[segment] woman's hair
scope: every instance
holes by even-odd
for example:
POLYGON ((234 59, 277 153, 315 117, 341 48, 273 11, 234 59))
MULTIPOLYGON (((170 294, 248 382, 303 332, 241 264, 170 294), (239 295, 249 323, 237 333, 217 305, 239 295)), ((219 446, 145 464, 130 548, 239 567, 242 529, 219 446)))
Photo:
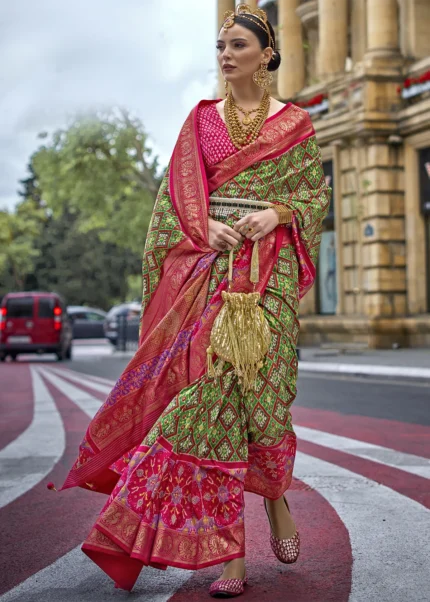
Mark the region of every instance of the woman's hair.
POLYGON ((276 71, 279 67, 281 63, 281 57, 279 52, 276 48, 276 43, 275 34, 272 26, 267 20, 267 24, 273 41, 273 47, 272 45, 267 32, 265 30, 263 23, 255 15, 247 14, 245 19, 239 15, 234 17, 234 23, 246 28, 255 34, 259 41, 262 49, 263 50, 268 47, 272 47, 274 51, 274 54, 267 67, 268 71, 276 71))

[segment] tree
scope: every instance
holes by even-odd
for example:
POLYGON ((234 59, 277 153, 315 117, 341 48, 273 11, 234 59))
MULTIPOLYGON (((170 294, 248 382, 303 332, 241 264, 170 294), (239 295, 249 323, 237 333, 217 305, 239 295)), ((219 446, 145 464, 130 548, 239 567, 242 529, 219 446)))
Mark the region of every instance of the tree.
POLYGON ((31 200, 19 205, 14 214, 7 211, 0 211, 0 292, 4 293, 10 290, 24 290, 27 275, 33 271, 35 262, 40 252, 36 244, 47 218, 46 212, 31 200))
POLYGON ((113 243, 141 254, 160 180, 157 176, 158 160, 151 158, 151 152, 147 145, 147 136, 140 121, 132 117, 124 110, 113 110, 108 112, 98 113, 90 117, 77 117, 68 129, 55 131, 51 141, 41 147, 32 157, 32 164, 43 194, 42 198, 53 211, 55 216, 61 215, 63 211, 77 211, 80 216, 79 231, 90 233, 95 231, 103 241, 113 243))
POLYGON ((36 206, 40 208, 46 206, 42 201, 40 187, 34 169, 33 164, 31 160, 27 167, 28 172, 29 172, 27 177, 19 181, 23 188, 18 191, 19 196, 27 200, 32 200, 36 206))
POLYGON ((140 271, 141 259, 139 255, 111 243, 99 240, 97 230, 87 234, 80 231, 80 214, 65 209, 59 217, 51 216, 45 225, 44 231, 36 244, 38 255, 34 263, 34 271, 26 278, 26 289, 53 290, 63 295, 67 303, 73 305, 86 305, 108 309, 115 303, 130 297, 128 290, 128 277, 140 271))
MULTIPOLYGON (((45 140, 32 157, 28 169, 28 176, 20 181, 22 187, 18 194, 23 198, 13 213, 0 212, 0 293, 10 290, 56 290, 65 296, 69 304, 88 304, 107 308, 114 302, 140 295, 140 261, 154 201, 161 180, 157 175, 158 159, 152 159, 142 124, 123 110, 114 110, 87 117, 77 117, 67 129, 55 132, 50 140, 45 140)), ((48 139, 47 134, 40 134, 40 139, 48 139)))

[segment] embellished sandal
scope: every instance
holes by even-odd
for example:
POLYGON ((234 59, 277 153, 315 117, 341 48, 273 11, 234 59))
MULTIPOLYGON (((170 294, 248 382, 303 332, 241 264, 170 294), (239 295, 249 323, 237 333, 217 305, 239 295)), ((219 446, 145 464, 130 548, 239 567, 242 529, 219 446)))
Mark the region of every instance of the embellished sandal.
MULTIPOLYGON (((264 506, 269 520, 270 528, 271 526, 270 541, 271 547, 273 552, 279 561, 286 564, 291 564, 296 562, 299 556, 300 550, 300 538, 299 533, 297 530, 293 537, 285 539, 281 539, 275 536, 273 532, 269 514, 267 509, 266 500, 264 498, 264 506)), ((290 512, 289 506, 287 500, 283 498, 289 512, 290 512)))
POLYGON ((209 590, 209 594, 213 597, 222 597, 226 598, 235 597, 242 594, 244 591, 244 587, 247 582, 247 577, 245 576, 244 580, 235 578, 235 579, 218 580, 212 583, 209 590))

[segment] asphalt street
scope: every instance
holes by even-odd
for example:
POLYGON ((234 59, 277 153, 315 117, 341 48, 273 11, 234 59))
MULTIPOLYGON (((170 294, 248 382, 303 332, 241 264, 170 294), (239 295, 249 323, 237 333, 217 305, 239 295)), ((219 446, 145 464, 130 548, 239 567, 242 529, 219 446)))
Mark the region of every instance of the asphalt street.
MULTIPOLYGON (((293 407, 302 407, 335 411, 347 415, 354 415, 392 419, 408 423, 430 426, 430 381, 419 379, 415 380, 396 378, 342 375, 299 372, 298 394, 293 407)), ((86 357, 82 359, 78 358, 73 361, 73 370, 106 378, 116 379, 127 365, 130 357, 95 356, 90 359, 86 357)))
MULTIPOLYGON (((294 481, 287 495, 302 538, 302 553, 296 565, 290 567, 279 564, 270 550, 268 526, 260 497, 246 495, 247 554, 248 588, 242 600, 309 602, 420 602, 428 599, 430 588, 428 561, 430 550, 430 383, 423 380, 302 372, 298 382, 299 395, 294 405, 293 418, 299 442, 294 481)), ((46 358, 21 358, 19 362, 0 365, 0 519, 2 544, 0 548, 0 602, 29 602, 38 601, 102 602, 106 600, 168 601, 200 601, 210 599, 206 590, 221 570, 215 566, 194 573, 174 568, 164 572, 145 568, 132 594, 113 589, 112 583, 79 549, 106 497, 81 490, 70 490, 55 494, 46 489, 47 481, 61 483, 75 458, 77 448, 90 417, 95 413, 130 358, 113 356, 109 347, 97 345, 77 348, 73 361, 61 364, 46 358)))

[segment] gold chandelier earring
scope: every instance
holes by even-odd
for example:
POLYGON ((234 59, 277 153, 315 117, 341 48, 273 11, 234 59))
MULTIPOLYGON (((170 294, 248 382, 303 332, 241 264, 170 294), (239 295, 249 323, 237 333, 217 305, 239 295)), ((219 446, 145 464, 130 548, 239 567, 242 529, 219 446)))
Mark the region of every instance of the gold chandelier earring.
POLYGON ((271 73, 267 69, 267 64, 263 62, 260 67, 253 75, 253 80, 259 88, 265 89, 269 88, 273 81, 273 77, 271 73))
POLYGON ((228 95, 229 89, 228 87, 229 85, 227 80, 224 80, 225 92, 226 98, 228 95))

